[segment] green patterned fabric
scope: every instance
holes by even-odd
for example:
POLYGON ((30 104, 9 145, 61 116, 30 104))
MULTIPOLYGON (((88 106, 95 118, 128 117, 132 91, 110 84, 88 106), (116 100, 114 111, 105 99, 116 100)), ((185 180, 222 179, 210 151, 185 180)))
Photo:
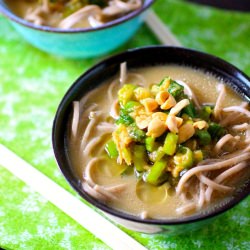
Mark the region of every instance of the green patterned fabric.
MULTIPOLYGON (((60 58, 46 54, 26 43, 13 29, 4 17, 0 17, 0 142, 6 146, 58 184, 79 198, 67 183, 59 171, 55 162, 51 145, 51 126, 56 109, 63 95, 76 78, 91 66, 103 58, 84 60, 72 60, 60 58)), ((110 249, 106 245, 53 205, 31 189, 24 183, 0 166, 0 247, 7 249, 36 249, 47 250, 110 249)), ((171 0, 157 0, 154 9, 161 19, 167 24, 184 46, 211 53, 227 60, 250 75, 250 39, 250 14, 235 13, 189 4, 183 1, 171 0)), ((157 235, 148 235, 137 233, 124 229, 122 229, 149 249, 249 249, 250 243, 250 201, 249 197, 240 204, 199 231, 179 236, 157 235)), ((146 26, 143 26, 132 40, 114 53, 130 48, 158 43, 156 39, 146 26)))

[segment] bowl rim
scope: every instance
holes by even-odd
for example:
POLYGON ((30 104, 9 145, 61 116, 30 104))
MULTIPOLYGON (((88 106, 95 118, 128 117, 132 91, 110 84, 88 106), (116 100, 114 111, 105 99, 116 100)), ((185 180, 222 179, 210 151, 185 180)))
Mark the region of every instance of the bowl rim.
MULTIPOLYGON (((243 83, 243 80, 248 81, 243 84, 250 88, 250 77, 249 77, 239 69, 226 61, 216 56, 203 52, 197 50, 179 47, 160 45, 153 45, 130 49, 121 53, 112 56, 101 61, 83 73, 69 88, 63 97, 59 105, 54 118, 52 130, 52 145, 56 161, 61 172, 66 180, 75 191, 85 200, 102 211, 107 213, 120 219, 127 220, 131 222, 135 222, 150 225, 166 226, 171 225, 183 225, 210 219, 227 211, 232 208, 249 195, 250 191, 250 183, 248 180, 247 183, 246 188, 231 199, 225 204, 212 210, 207 213, 198 213, 187 217, 163 219, 142 219, 138 216, 132 215, 112 208, 94 198, 88 194, 81 188, 78 183, 69 177, 66 168, 69 167, 67 163, 60 161, 60 155, 59 148, 62 147, 65 154, 65 146, 59 145, 57 144, 56 133, 61 124, 57 124, 60 117, 66 104, 66 99, 70 97, 71 94, 74 94, 74 89, 78 89, 79 85, 84 85, 81 79, 88 76, 92 72, 99 68, 107 66, 110 63, 114 63, 114 60, 121 58, 127 55, 131 55, 137 51, 158 50, 164 49, 169 50, 177 50, 182 52, 194 54, 200 56, 204 56, 208 59, 215 60, 220 64, 226 66, 229 70, 233 70, 236 74, 235 79, 237 79, 243 83)), ((250 94, 247 96, 250 101, 250 94)), ((92 90, 87 90, 86 93, 92 90)))
POLYGON ((145 0, 142 7, 123 16, 119 18, 115 19, 100 26, 95 28, 81 28, 63 29, 49 26, 35 25, 34 23, 27 21, 13 13, 11 10, 3 6, 3 5, 0 1, 0 13, 1 13, 12 21, 19 24, 31 29, 38 30, 43 32, 60 33, 80 33, 91 32, 108 29, 108 28, 113 27, 130 20, 137 16, 138 16, 151 6, 156 0, 145 0))

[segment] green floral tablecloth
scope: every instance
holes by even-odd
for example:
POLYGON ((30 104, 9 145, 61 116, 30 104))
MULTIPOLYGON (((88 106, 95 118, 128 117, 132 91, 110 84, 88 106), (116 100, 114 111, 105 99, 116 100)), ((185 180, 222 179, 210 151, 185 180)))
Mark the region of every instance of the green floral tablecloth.
MULTIPOLYGON (((59 58, 41 52, 27 43, 18 35, 4 18, 0 16, 0 142, 9 148, 65 189, 77 196, 61 175, 55 163, 51 146, 51 131, 52 121, 58 104, 64 93, 78 76, 102 58, 79 61, 59 58)), ((0 166, 0 247, 7 249, 71 250, 88 249, 110 249, 106 245, 25 184, 0 166)), ((161 19, 168 25, 184 46, 208 52, 223 58, 234 64, 250 75, 250 14, 228 12, 190 4, 176 0, 157 0, 154 9, 161 19)), ((179 236, 157 235, 146 235, 123 229, 146 247, 150 249, 250 249, 250 201, 249 197, 236 207, 199 231, 179 236)), ((116 52, 129 48, 158 43, 156 39, 145 25, 138 32, 134 38, 116 52)))

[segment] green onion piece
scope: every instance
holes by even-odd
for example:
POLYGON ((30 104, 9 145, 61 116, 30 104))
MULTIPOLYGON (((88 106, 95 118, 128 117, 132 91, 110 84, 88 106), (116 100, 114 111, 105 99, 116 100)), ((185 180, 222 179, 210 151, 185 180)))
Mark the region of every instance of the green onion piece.
POLYGON ((165 77, 165 79, 164 77, 158 85, 159 86, 163 85, 166 81, 169 81, 169 79, 172 80, 168 77, 165 77))
POLYGON ((138 102, 136 101, 129 101, 125 104, 124 109, 124 111, 125 109, 127 113, 133 112, 137 106, 138 107, 142 105, 138 102))
POLYGON ((133 100, 134 96, 134 90, 136 87, 135 85, 131 84, 125 84, 118 92, 118 100, 120 104, 124 107, 125 104, 129 101, 133 100))
POLYGON ((196 112, 195 107, 192 101, 190 101, 190 104, 183 109, 182 112, 183 113, 184 113, 191 117, 191 118, 195 118, 196 116, 196 112))
POLYGON ((153 185, 159 185, 161 180, 163 180, 160 178, 164 175, 167 165, 167 161, 166 159, 162 159, 158 161, 156 161, 147 174, 146 177, 145 181, 153 185))
POLYGON ((125 161, 127 165, 131 165, 132 163, 132 155, 130 149, 130 148, 123 147, 122 150, 122 154, 123 158, 125 161))
POLYGON ((193 156, 193 152, 187 147, 185 147, 181 146, 176 154, 173 158, 173 159, 175 166, 176 166, 182 170, 185 168, 187 168, 187 169, 193 166, 193 160, 194 162, 193 156))
POLYGON ((164 143, 163 150, 166 154, 171 156, 174 155, 175 151, 176 151, 178 139, 178 135, 174 133, 170 132, 171 133, 168 133, 165 139, 164 143))
POLYGON ((116 120, 116 124, 123 124, 127 126, 133 123, 134 123, 134 119, 125 111, 127 110, 121 109, 120 111, 120 115, 118 119, 116 120))
POLYGON ((156 161, 158 161, 164 157, 165 153, 163 150, 163 147, 160 146, 157 151, 156 154, 155 162, 156 161))
POLYGON ((135 169, 139 172, 143 172, 145 170, 144 167, 146 164, 147 166, 146 158, 147 160, 147 156, 145 147, 142 145, 134 145, 133 150, 133 161, 135 169))
POLYGON ((207 106, 203 106, 200 112, 199 116, 202 120, 209 121, 210 119, 211 113, 212 115, 213 110, 212 106, 211 106, 205 105, 207 106))
POLYGON ((197 150, 193 151, 194 162, 197 164, 198 163, 204 159, 204 156, 202 150, 197 150))
POLYGON ((147 150, 149 152, 153 152, 155 148, 155 138, 151 137, 147 137, 145 140, 146 151, 147 150))
POLYGON ((168 88, 168 92, 177 100, 182 96, 184 95, 184 87, 176 82, 172 80, 171 81, 171 82, 168 88))
POLYGON ((212 138, 216 138, 218 139, 224 135, 225 135, 226 131, 225 130, 220 124, 213 122, 212 121, 209 125, 208 131, 210 134, 212 138))
POLYGON ((127 128, 129 135, 133 140, 133 141, 138 142, 144 143, 146 135, 146 134, 143 130, 139 129, 135 123, 132 123, 131 125, 127 127, 127 128))
POLYGON ((159 161, 164 155, 165 157, 165 152, 163 151, 163 147, 161 146, 159 147, 157 147, 159 148, 148 155, 150 160, 150 161, 154 162, 159 161))
POLYGON ((206 130, 197 130, 195 133, 196 137, 197 135, 199 139, 199 144, 202 145, 207 145, 211 143, 211 137, 208 131, 206 130))
MULTIPOLYGON (((88 4, 90 4, 89 2, 85 0, 86 1, 70 1, 66 4, 64 5, 63 9, 61 9, 63 16, 64 17, 66 17, 77 11, 88 4)), ((57 2, 60 2, 57 0, 50 0, 49 3, 53 9, 53 6, 56 9, 60 8, 61 3, 59 3, 59 6, 57 2)), ((92 0, 91 0, 89 1, 94 1, 92 0)), ((106 1, 104 0, 103 0, 101 1, 106 1)))
POLYGON ((110 140, 110 141, 106 143, 105 148, 105 150, 110 158, 117 158, 119 154, 118 155, 118 150, 117 150, 115 142, 112 140, 110 140))

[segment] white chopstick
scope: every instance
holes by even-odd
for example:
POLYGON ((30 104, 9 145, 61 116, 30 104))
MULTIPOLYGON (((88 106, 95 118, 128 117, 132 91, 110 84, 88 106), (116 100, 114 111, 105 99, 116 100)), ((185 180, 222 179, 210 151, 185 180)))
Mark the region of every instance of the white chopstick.
POLYGON ((151 30, 156 36, 162 44, 173 46, 182 46, 181 44, 171 31, 169 29, 158 17, 154 12, 153 10, 149 10, 147 13, 145 20, 146 23, 151 30))
POLYGON ((32 188, 43 196, 49 201, 55 205, 81 225, 92 233, 113 249, 124 250, 143 250, 147 249, 144 247, 109 221, 79 200, 67 191, 40 172, 4 146, 0 144, 0 165, 8 170, 32 188))

